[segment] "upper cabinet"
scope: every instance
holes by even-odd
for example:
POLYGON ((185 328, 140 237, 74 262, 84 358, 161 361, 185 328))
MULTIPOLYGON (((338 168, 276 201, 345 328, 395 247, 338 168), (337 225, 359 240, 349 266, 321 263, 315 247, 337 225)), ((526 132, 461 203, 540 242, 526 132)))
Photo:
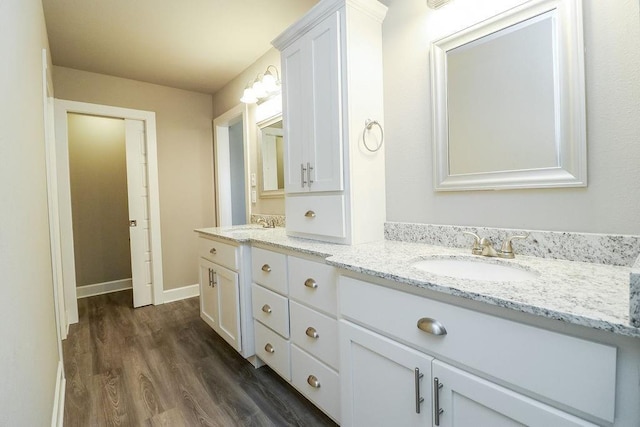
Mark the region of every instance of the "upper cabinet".
POLYGON ((383 239, 385 209, 384 148, 381 143, 383 116, 381 23, 388 9, 376 0, 323 0, 272 42, 281 51, 283 80, 283 120, 285 140, 285 200, 288 234, 338 243, 353 244, 383 239), (367 120, 376 120, 382 126, 365 129, 367 120), (367 138, 368 146, 381 147, 373 152, 365 146, 363 138, 367 138))

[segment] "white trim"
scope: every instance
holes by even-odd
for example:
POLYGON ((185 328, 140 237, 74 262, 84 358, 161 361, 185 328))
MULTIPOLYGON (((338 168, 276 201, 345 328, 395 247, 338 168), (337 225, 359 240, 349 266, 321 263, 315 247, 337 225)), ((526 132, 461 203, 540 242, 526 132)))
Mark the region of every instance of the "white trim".
POLYGON ((51 421, 51 427, 62 427, 63 425, 64 411, 66 380, 64 376, 64 367, 61 359, 58 364, 55 389, 54 394, 53 407, 51 421))
POLYGON ((250 188, 250 178, 251 170, 250 165, 249 134, 253 130, 249 123, 249 107, 245 104, 239 104, 213 120, 214 135, 214 180, 216 189, 215 194, 216 227, 232 226, 231 195, 231 188, 229 176, 230 171, 229 146, 229 127, 242 119, 243 125, 243 133, 245 180, 245 209, 246 223, 250 223, 250 209, 251 205, 250 188))
POLYGON ((200 294, 199 284, 193 284, 174 289, 164 290, 164 302, 167 303, 181 300, 194 297, 201 295, 200 294))
POLYGON ((57 172, 58 197, 60 224, 60 246, 65 294, 65 301, 69 302, 67 306, 67 319, 69 323, 78 323, 77 303, 70 303, 77 300, 74 253, 70 187, 69 178, 68 137, 67 113, 76 113, 145 121, 147 143, 148 182, 150 218, 153 297, 153 305, 163 304, 163 281, 160 219, 156 124, 154 112, 57 99, 55 99, 55 109, 57 172))
POLYGON ((87 285, 79 286, 77 288, 77 299, 100 295, 108 293, 116 292, 129 289, 132 289, 132 279, 130 278, 112 281, 99 283, 87 285))

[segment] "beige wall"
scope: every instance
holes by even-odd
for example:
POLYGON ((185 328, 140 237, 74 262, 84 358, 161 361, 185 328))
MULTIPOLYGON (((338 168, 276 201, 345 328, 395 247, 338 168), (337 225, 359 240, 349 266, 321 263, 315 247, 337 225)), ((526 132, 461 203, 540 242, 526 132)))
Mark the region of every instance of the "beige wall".
MULTIPOLYGON (((280 54, 276 49, 272 48, 250 66, 237 76, 213 96, 213 107, 214 117, 218 117, 239 104, 243 91, 249 80, 253 80, 258 73, 263 73, 269 65, 275 65, 280 72, 280 54)), ((251 205, 251 213, 256 214, 265 214, 284 215, 284 198, 264 198, 258 197, 257 202, 251 205)), ((255 106, 250 106, 249 115, 252 130, 249 134, 249 147, 251 171, 258 174, 257 163, 257 136, 254 115, 255 106)))
MULTIPOLYGON (((589 187, 575 189, 547 189, 496 191, 434 192, 432 176, 431 99, 429 64, 429 41, 427 35, 440 25, 438 17, 448 13, 450 19, 463 18, 464 7, 472 7, 476 0, 456 0, 438 11, 430 11, 423 0, 384 1, 390 6, 383 28, 387 203, 387 217, 389 221, 506 227, 549 230, 640 234, 640 166, 640 41, 639 2, 635 0, 606 1, 584 0, 584 26, 586 57, 586 84, 589 187)), ((522 3, 522 0, 492 0, 482 6, 487 8, 509 3, 522 3)))
POLYGON ((57 367, 59 362, 55 319, 49 234, 43 117, 42 50, 48 46, 42 6, 40 0, 5 0, 0 3, 0 64, 0 92, 2 96, 0 103, 0 338, 0 376, 2 383, 0 390, 0 426, 50 426, 54 400, 57 367))
POLYGON ((161 225, 163 258, 164 290, 198 283, 197 248, 193 229, 214 225, 214 194, 212 164, 212 97, 209 95, 61 67, 54 67, 53 74, 56 98, 151 111, 156 112, 161 225))
POLYGON ((77 286, 89 285, 131 278, 131 261, 129 243, 127 180, 125 134, 124 120, 120 119, 74 114, 68 114, 69 161, 76 277, 77 286))

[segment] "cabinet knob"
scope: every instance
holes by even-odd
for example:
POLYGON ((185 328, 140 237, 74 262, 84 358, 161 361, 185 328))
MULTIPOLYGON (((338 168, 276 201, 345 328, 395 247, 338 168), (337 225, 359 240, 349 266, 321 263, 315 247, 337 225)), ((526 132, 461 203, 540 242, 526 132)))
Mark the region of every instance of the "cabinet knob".
POLYGON ((312 387, 316 388, 320 388, 321 385, 320 384, 319 380, 313 375, 309 375, 307 379, 307 383, 312 387))
POLYGON ((310 218, 314 218, 316 217, 316 213, 314 211, 310 210, 308 210, 304 215, 305 217, 310 218))
POLYGON ((444 326, 438 321, 434 319, 425 317, 418 320, 417 327, 421 330, 428 333, 439 336, 446 335, 447 332, 444 326))
POLYGON ((305 332, 305 334, 311 338, 317 339, 319 338, 319 334, 317 333, 316 329, 312 327, 308 327, 305 332))
POLYGON ((305 286, 312 289, 316 289, 318 286, 316 282, 313 278, 307 278, 309 279, 305 280, 304 285, 305 286))
POLYGON ((271 314, 272 310, 270 306, 268 304, 264 304, 262 308, 262 311, 268 314, 271 314))
POLYGON ((214 256, 217 252, 216 248, 211 248, 209 252, 211 253, 209 254, 214 254, 214 256))
POLYGON ((274 347, 269 343, 267 343, 264 348, 266 352, 270 353, 274 353, 275 351, 274 347))
POLYGON ((261 269, 262 271, 267 273, 271 272, 271 268, 268 264, 264 264, 261 269))

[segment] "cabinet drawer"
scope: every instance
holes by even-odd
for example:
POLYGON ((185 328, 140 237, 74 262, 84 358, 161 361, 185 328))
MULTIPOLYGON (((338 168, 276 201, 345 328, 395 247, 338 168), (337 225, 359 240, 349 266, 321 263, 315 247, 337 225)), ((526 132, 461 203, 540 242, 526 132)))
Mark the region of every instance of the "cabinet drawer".
POLYGON ((326 413, 335 420, 339 422, 340 416, 340 394, 339 377, 337 373, 319 361, 295 346, 291 346, 291 361, 292 365, 291 369, 292 375, 291 382, 299 391, 326 413))
POLYGON ((339 288, 340 313, 346 317, 421 350, 433 356, 448 359, 520 388, 608 421, 613 421, 615 402, 616 348, 572 337, 428 299, 380 286, 341 276, 339 288), (446 328, 446 335, 432 335, 417 328, 417 321, 422 318, 433 318, 446 328), (366 305, 362 302, 366 294, 366 305))
POLYGON ((319 235, 340 238, 346 237, 345 214, 345 205, 344 196, 340 195, 315 195, 307 196, 287 197, 285 201, 285 211, 287 222, 286 226, 287 230, 292 232, 319 235))
POLYGON ((291 323, 291 341, 295 344, 338 371, 338 362, 339 358, 338 347, 338 329, 337 320, 331 318, 304 306, 291 301, 290 303, 291 323))
POLYGON ((286 255, 279 253, 254 247, 252 249, 252 279, 254 282, 264 286, 281 294, 286 295, 288 290, 286 278, 286 255))
POLYGON ((254 321, 255 343, 256 355, 287 381, 291 381, 290 358, 290 349, 289 342, 259 322, 254 321))
POLYGON ((322 263, 294 257, 289 257, 288 275, 289 289, 289 296, 293 299, 297 300, 324 312, 335 316, 337 312, 337 294, 336 290, 337 278, 336 270, 332 267, 322 263))
POLYGON ((201 236, 199 239, 199 253, 201 257, 209 260, 219 265, 224 266, 233 270, 238 270, 239 266, 238 257, 239 259, 239 248, 235 246, 210 239, 201 236))
POLYGON ((277 294, 254 283, 252 286, 252 312, 254 318, 284 337, 289 339, 289 302, 287 298, 277 294))

